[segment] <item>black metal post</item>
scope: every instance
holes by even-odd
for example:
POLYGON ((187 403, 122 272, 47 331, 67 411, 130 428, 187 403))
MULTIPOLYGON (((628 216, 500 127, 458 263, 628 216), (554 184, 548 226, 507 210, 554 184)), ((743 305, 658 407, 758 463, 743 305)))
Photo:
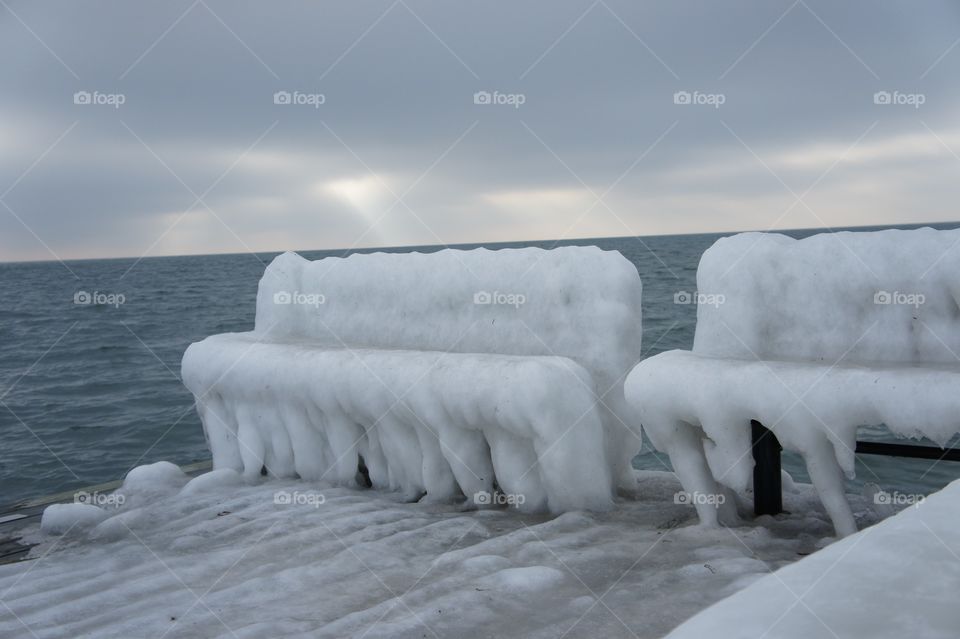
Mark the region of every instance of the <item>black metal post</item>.
POLYGON ((751 420, 752 446, 752 452, 755 463, 753 473, 754 499, 754 512, 757 516, 766 514, 773 515, 782 512, 781 462, 780 453, 782 448, 773 433, 756 420, 751 420))

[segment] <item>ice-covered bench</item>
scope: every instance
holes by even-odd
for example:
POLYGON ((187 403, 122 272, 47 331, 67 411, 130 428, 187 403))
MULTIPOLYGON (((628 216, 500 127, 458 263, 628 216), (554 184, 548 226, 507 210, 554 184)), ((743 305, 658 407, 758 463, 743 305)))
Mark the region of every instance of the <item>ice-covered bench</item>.
MULTIPOLYGON (((914 230, 819 234, 798 241, 779 234, 746 233, 718 240, 702 257, 697 275, 699 304, 693 351, 669 351, 643 361, 631 372, 626 383, 626 397, 638 410, 643 427, 657 449, 668 452, 686 491, 710 495, 720 490, 749 491, 753 468, 751 420, 769 428, 783 447, 803 455, 812 480, 839 535, 856 532, 855 520, 845 497, 843 473, 853 476, 857 427, 882 424, 902 437, 926 436, 942 446, 960 429, 960 231, 914 230)), ((702 522, 715 523, 725 515, 711 500, 694 500, 702 522)))
POLYGON ((183 381, 194 395, 216 468, 232 468, 256 476, 264 466, 270 474, 350 483, 357 477, 360 455, 374 487, 402 490, 408 498, 447 499, 495 494, 495 485, 524 510, 602 509, 610 506, 616 488, 631 486, 630 457, 639 447, 639 424, 632 424, 623 395, 623 379, 641 355, 641 282, 635 267, 620 254, 589 246, 554 249, 444 250, 433 253, 376 253, 309 261, 294 253, 281 254, 268 266, 259 286, 254 332, 215 335, 188 347, 182 362, 183 381))

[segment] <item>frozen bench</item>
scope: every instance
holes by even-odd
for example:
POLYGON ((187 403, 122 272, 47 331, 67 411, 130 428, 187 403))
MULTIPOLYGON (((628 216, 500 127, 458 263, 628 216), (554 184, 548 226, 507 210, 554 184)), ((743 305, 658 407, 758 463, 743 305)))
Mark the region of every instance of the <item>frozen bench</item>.
MULTIPOLYGON (((668 453, 686 491, 711 495, 725 489, 745 493, 761 468, 753 463, 759 449, 758 465, 767 462, 776 443, 801 455, 838 535, 854 533, 857 525, 845 497, 843 474, 854 475, 857 427, 883 425, 899 436, 929 438, 943 447, 960 425, 960 231, 922 230, 821 234, 797 241, 781 234, 747 233, 721 239, 703 254, 697 273, 698 297, 713 304, 699 304, 693 351, 669 351, 641 362, 629 375, 625 390, 654 446, 668 453), (763 437, 768 428, 777 440, 763 437)), ((702 498, 696 505, 701 521, 710 524, 729 515, 702 498)))
POLYGON ((183 381, 194 395, 216 468, 229 467, 255 477, 265 467, 269 474, 352 483, 362 459, 372 486, 403 491, 406 497, 445 500, 502 490, 524 511, 609 508, 617 487, 634 487, 629 458, 640 447, 639 424, 630 425, 622 381, 641 356, 641 282, 635 267, 620 254, 587 246, 554 249, 445 250, 434 253, 376 253, 309 261, 291 252, 275 257, 260 281, 254 332, 215 335, 188 347, 182 362, 183 381))

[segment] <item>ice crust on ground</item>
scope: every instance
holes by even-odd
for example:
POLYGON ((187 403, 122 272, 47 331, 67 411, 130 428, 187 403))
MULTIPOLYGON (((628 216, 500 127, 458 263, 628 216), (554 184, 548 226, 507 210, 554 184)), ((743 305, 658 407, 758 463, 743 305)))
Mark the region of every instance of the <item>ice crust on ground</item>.
POLYGON ((752 639, 763 636, 787 639, 827 636, 841 639, 923 637, 927 639, 951 639, 957 637, 960 620, 960 609, 956 604, 956 589, 960 579, 960 528, 960 480, 955 482, 916 505, 908 507, 896 515, 777 571, 695 616, 670 634, 669 639, 699 639, 708 635, 732 639, 752 639))
MULTIPOLYGON (((712 495, 724 487, 741 493, 749 488, 752 468, 750 420, 754 418, 773 431, 784 448, 800 453, 839 533, 852 534, 857 527, 844 495, 843 474, 853 475, 857 428, 882 424, 903 437, 926 437, 943 446, 960 428, 960 348, 958 256, 948 252, 960 239, 960 231, 917 230, 822 234, 799 240, 776 234, 746 233, 719 240, 702 256, 697 276, 699 297, 710 303, 699 304, 694 351, 669 351, 643 361, 631 372, 624 386, 654 446, 669 454, 688 491, 712 495)), ((707 524, 731 515, 702 502, 697 508, 707 524)))
POLYGON ((639 426, 623 398, 622 379, 641 355, 641 282, 634 266, 619 254, 590 247, 567 247, 558 249, 446 250, 430 254, 373 254, 309 261, 289 252, 276 258, 266 270, 258 292, 256 329, 249 333, 216 335, 188 347, 182 366, 184 383, 193 391, 217 469, 230 468, 253 478, 265 467, 274 476, 354 483, 361 455, 375 487, 402 491, 408 499, 452 500, 500 490, 523 498, 522 510, 609 509, 616 488, 631 485, 630 460, 641 445, 639 426))
POLYGON ((554 517, 504 508, 465 512, 454 504, 404 503, 396 492, 352 489, 323 482, 264 478, 214 487, 225 474, 215 470, 174 493, 152 490, 150 500, 137 501, 135 491, 100 524, 111 536, 90 529, 81 536, 54 537, 35 532, 34 560, 0 567, 0 591, 7 608, 0 608, 0 636, 75 637, 259 637, 480 637, 501 636, 566 637, 660 637, 693 614, 828 541, 832 528, 809 485, 785 496, 791 514, 732 529, 697 526, 693 508, 674 502, 680 483, 668 472, 638 472, 635 478, 636 499, 621 501, 615 511, 570 512, 554 517), (189 485, 208 484, 208 490, 191 491, 189 485))

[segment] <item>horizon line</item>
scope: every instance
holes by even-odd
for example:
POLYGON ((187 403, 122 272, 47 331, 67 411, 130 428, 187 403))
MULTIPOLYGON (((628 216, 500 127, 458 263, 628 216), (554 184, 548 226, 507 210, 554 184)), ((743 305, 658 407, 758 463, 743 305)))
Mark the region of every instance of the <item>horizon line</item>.
POLYGON ((13 264, 69 263, 114 260, 139 260, 173 258, 249 255, 281 254, 285 252, 339 252, 348 253, 386 250, 445 247, 452 248, 467 246, 492 246, 510 244, 524 244, 550 242, 557 244, 576 241, 663 237, 682 237, 696 235, 727 235, 752 232, 773 233, 781 233, 811 231, 822 231, 828 233, 855 229, 882 228, 919 228, 955 224, 960 225, 960 219, 951 221, 881 224, 872 224, 831 227, 827 226, 760 230, 755 229, 680 233, 657 233, 646 235, 627 235, 576 237, 553 239, 500 240, 491 242, 468 242, 355 247, 342 249, 337 248, 325 249, 277 249, 254 251, 173 254, 132 256, 115 256, 59 259, 0 260, 0 265, 13 264))

